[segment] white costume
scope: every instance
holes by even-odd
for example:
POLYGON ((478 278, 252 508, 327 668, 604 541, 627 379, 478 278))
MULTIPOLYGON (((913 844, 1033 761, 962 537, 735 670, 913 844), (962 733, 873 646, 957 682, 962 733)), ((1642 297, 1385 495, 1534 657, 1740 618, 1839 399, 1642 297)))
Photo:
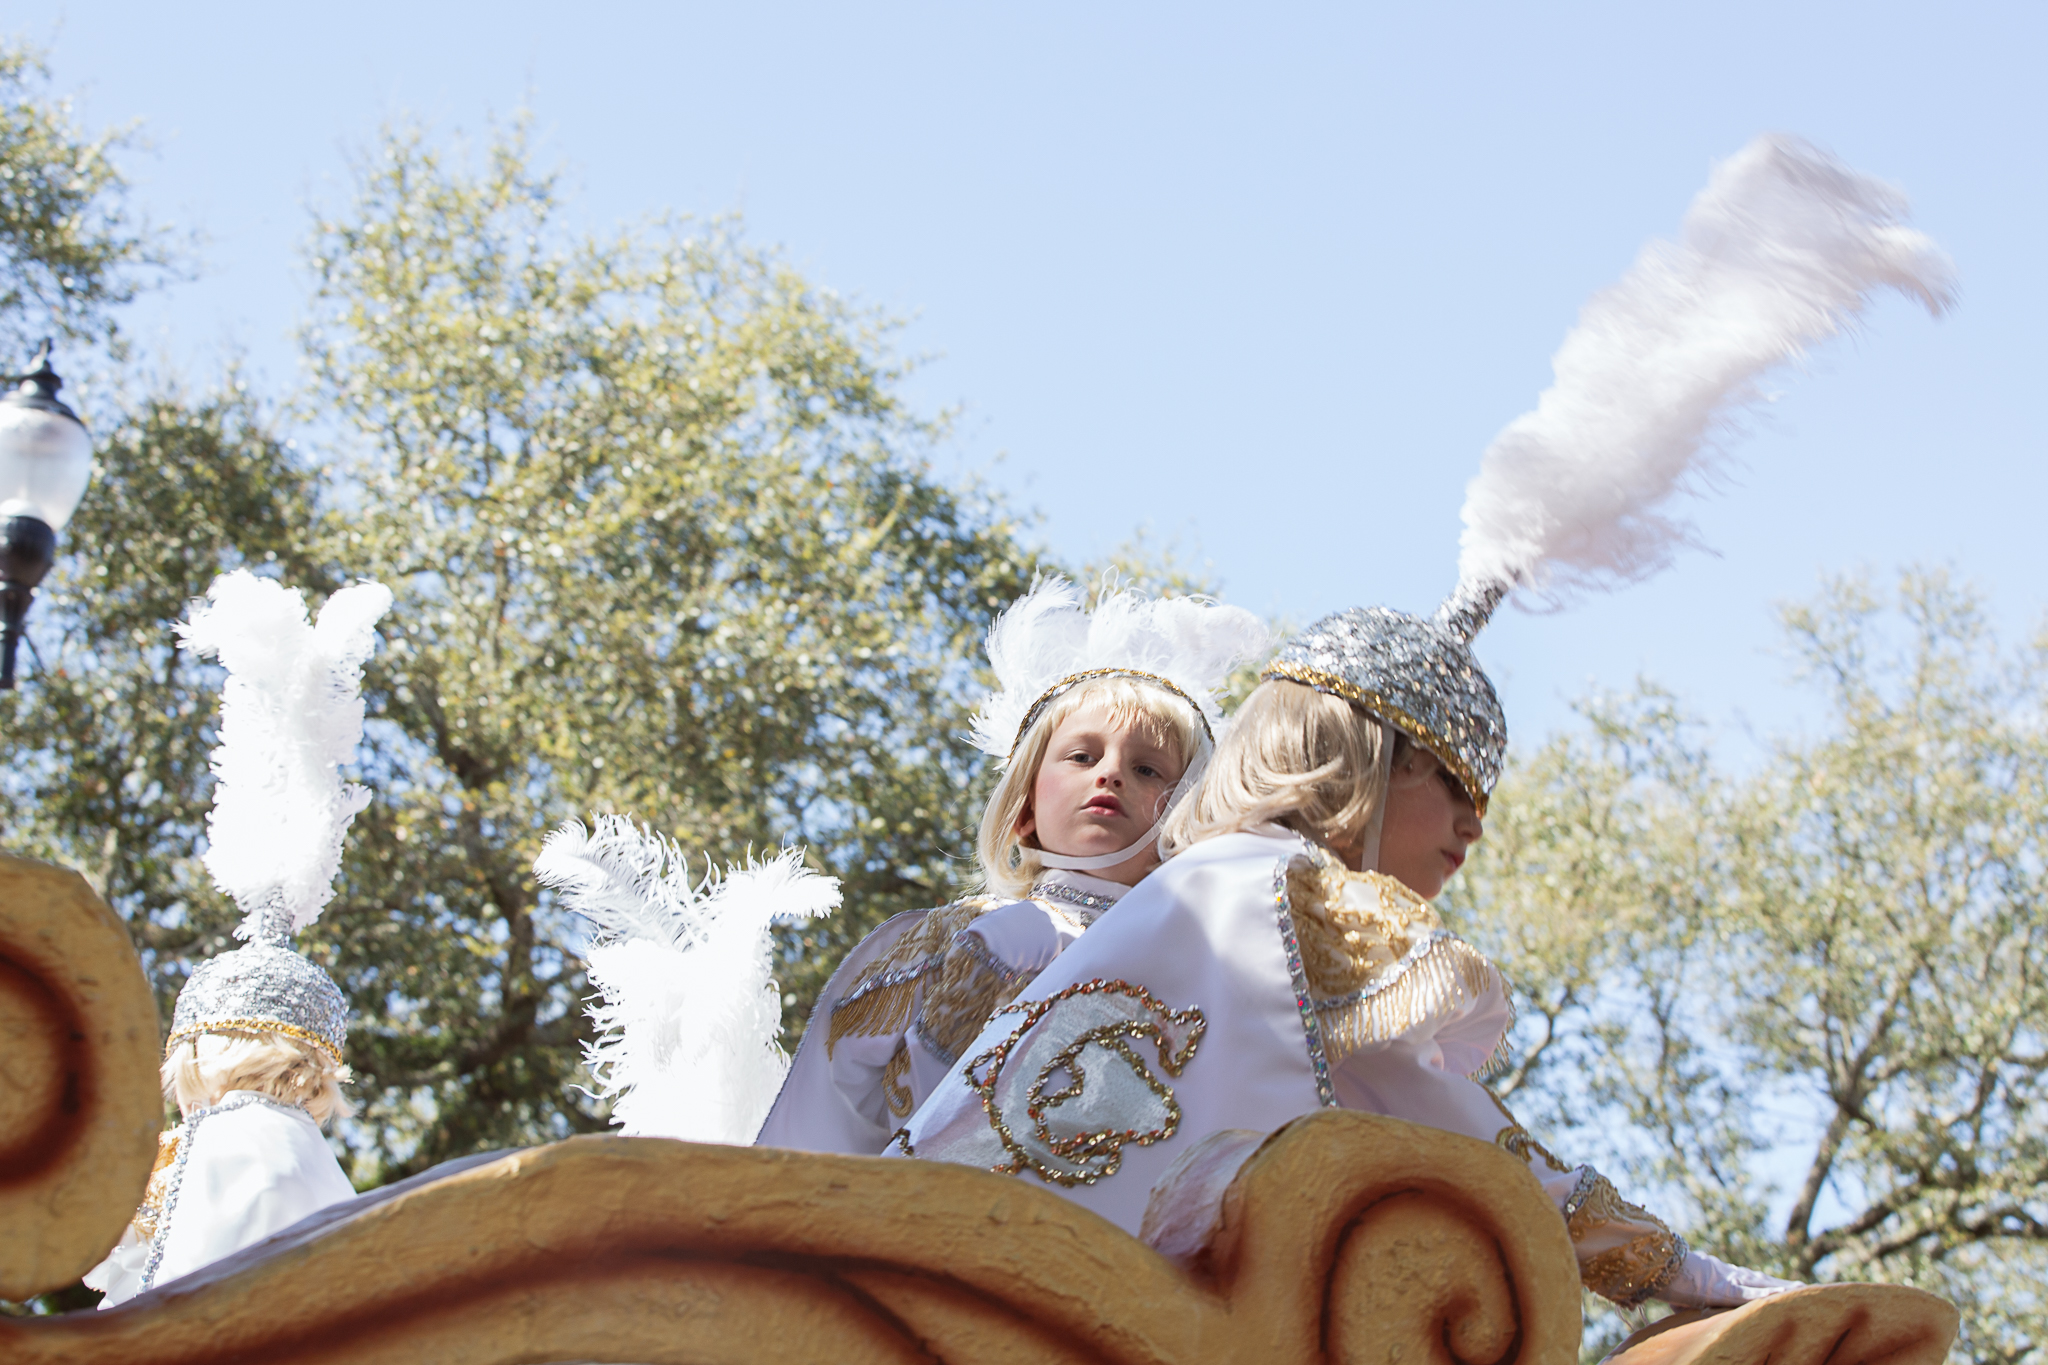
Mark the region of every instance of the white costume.
POLYGON ((1008 1003, 1129 889, 1076 871, 1047 870, 1022 901, 973 896, 938 909, 908 911, 889 919, 850 952, 825 986, 813 1023, 798 1048, 787 1080, 756 1141, 760 1144, 808 1150, 872 1155, 881 1152, 891 1135, 940 1082, 996 1009, 1008 1003))
POLYGON ((172 1159, 150 1182, 154 1206, 144 1205, 154 1236, 146 1241, 131 1233, 117 1253, 85 1279, 89 1286, 105 1292, 102 1308, 118 1305, 152 1283, 167 1282, 248 1247, 322 1209, 354 1197, 354 1191, 312 1118, 303 1110, 251 1091, 230 1091, 215 1106, 194 1112, 175 1132, 172 1159))
MULTIPOLYGON (((878 1154, 904 1119, 933 1091, 996 1010, 1014 997, 1125 894, 1128 887, 1088 874, 1123 864, 1156 842, 1164 811, 1130 847, 1084 858, 1028 849, 1030 889, 1022 899, 975 894, 940 908, 899 913, 870 934, 842 960, 820 996, 786 1083, 756 1141, 763 1145, 856 1154, 878 1154)), ((1033 585, 992 627, 986 648, 999 685, 978 706, 970 737, 1006 770, 1058 698, 1092 678, 1125 677, 1164 691, 1189 708, 1202 734, 1166 809, 1199 778, 1223 721, 1217 696, 1236 664, 1256 657, 1271 641, 1268 629, 1250 612, 1187 598, 1147 599, 1106 586, 1091 613, 1078 589, 1055 577, 1033 585)))
POLYGON ((1325 851, 1292 832, 1269 827, 1205 841, 1162 867, 994 1017, 897 1137, 891 1152, 1034 1176, 1138 1235, 1153 1186, 1176 1158, 1208 1134, 1240 1129, 1264 1134, 1321 1107, 1351 1107, 1499 1142, 1524 1158, 1570 1222, 1590 1286, 1624 1303, 1665 1280, 1687 1253, 1683 1242, 1648 1213, 1623 1203, 1599 1173, 1550 1160, 1474 1077, 1497 1057, 1512 1018, 1505 982, 1489 960, 1443 928, 1432 908, 1389 877, 1347 872, 1325 851))
MULTIPOLYGON (((1304 837, 1268 826, 1205 839, 1155 871, 992 1020, 895 1138, 893 1152, 1038 1179, 1139 1235, 1156 1181, 1204 1140, 1268 1133, 1323 1106, 1358 1108, 1498 1143, 1526 1160, 1567 1219, 1587 1287, 1626 1305, 1654 1296, 1682 1306, 1734 1304, 1791 1286, 1700 1254, 1588 1167, 1569 1168, 1539 1147, 1475 1078, 1503 1046, 1511 1020, 1507 987, 1491 961, 1443 929, 1431 907, 1384 874, 1351 871, 1304 837)), ((1661 568, 1682 532, 1656 506, 1698 469, 1706 437, 1756 394, 1759 375, 1852 321, 1877 286, 1897 287, 1940 309, 1948 295, 1947 263, 1930 241, 1900 224, 1897 194, 1791 139, 1763 138, 1721 167, 1689 213, 1679 245, 1652 244, 1622 283, 1594 298, 1556 358, 1557 385, 1495 440, 1467 494, 1459 585, 1431 619, 1377 607, 1334 614, 1287 642, 1264 671, 1264 686, 1304 686, 1342 699, 1431 752, 1483 816, 1506 751, 1505 717, 1468 644, 1510 590, 1622 582, 1661 568)), ((1384 802, 1362 832, 1363 866, 1375 865, 1384 802)))
MULTIPOLYGON (((589 1054, 599 1094, 614 1099, 614 1119, 627 1133, 874 1155, 997 1009, 1051 962, 1127 889, 1087 873, 1125 863, 1157 839, 1157 823, 1128 848, 1082 858, 1031 849, 1012 873, 1031 884, 1024 898, 981 895, 892 917, 854 947, 829 980, 793 1062, 781 1051, 771 923, 826 913, 838 904, 837 883, 817 876, 754 887, 755 869, 693 889, 677 845, 618 816, 602 816, 590 832, 574 822, 550 834, 534 872, 597 930, 587 959, 602 1000, 590 1010, 603 1035, 589 1054)), ((1122 677, 1159 690, 1186 706, 1201 734, 1180 789, 1197 777, 1221 722, 1217 694, 1234 667, 1265 650, 1271 633, 1253 613, 1193 598, 1146 598, 1105 583, 1091 612, 1080 589, 1056 576, 1038 582, 999 618, 988 636, 988 656, 998 683, 973 716, 971 740, 1005 768, 1059 697, 1093 679, 1122 677)), ((794 870, 799 859, 787 851, 768 866, 794 870)))
MULTIPOLYGON (((342 779, 339 768, 353 759, 362 731, 361 668, 375 646, 374 624, 391 605, 391 594, 378 584, 358 583, 334 593, 311 624, 298 592, 238 569, 219 578, 179 629, 182 642, 199 655, 215 654, 226 671, 205 862, 216 884, 245 912, 235 934, 248 942, 196 966, 179 994, 166 1047, 167 1078, 174 1062, 206 1075, 202 1044, 253 1042, 284 1049, 286 1070, 303 1044, 327 1085, 347 1077, 341 1065, 349 1014, 346 997, 321 968, 291 947, 292 935, 313 922, 331 898, 347 828, 369 799, 368 790, 342 779)), ((191 1111, 177 1129, 164 1136, 144 1201, 122 1241, 85 1282, 104 1291, 103 1309, 225 1257, 355 1193, 308 1111, 252 1090, 234 1089, 191 1111)))

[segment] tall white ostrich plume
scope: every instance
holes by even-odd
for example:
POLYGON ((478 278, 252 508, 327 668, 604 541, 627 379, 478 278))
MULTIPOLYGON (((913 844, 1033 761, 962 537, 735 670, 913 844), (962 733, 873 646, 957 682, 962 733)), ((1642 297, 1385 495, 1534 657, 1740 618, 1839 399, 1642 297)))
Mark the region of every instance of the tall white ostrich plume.
POLYGON ((752 1142, 779 1090, 790 1061, 780 1045, 781 998, 773 976, 772 923, 826 915, 840 904, 839 882, 804 869, 797 848, 692 883, 686 856, 673 841, 618 815, 602 815, 590 830, 573 820, 548 835, 533 868, 538 880, 560 892, 563 905, 588 919, 596 931, 585 961, 600 998, 588 1011, 602 1035, 585 1053, 600 1095, 613 1100, 613 1120, 626 1134, 734 1144, 752 1142))
POLYGON ((1955 285, 1950 261, 1928 237, 1904 225, 1904 196, 1797 138, 1766 134, 1717 167, 1685 217, 1677 242, 1650 242, 1621 281, 1592 297, 1553 359, 1555 381, 1530 412, 1509 423, 1488 448, 1463 508, 1459 596, 1469 599, 1495 587, 1530 586, 1558 602, 1576 591, 1640 580, 1667 566, 1676 546, 1693 541, 1692 527, 1658 512, 1670 494, 1710 467, 1741 411, 1760 400, 1759 378, 1857 322, 1874 291, 1889 287, 1917 299, 1937 316, 1952 303, 1955 285))
POLYGON ((238 938, 294 933, 313 922, 331 899, 346 830, 371 797, 368 789, 342 779, 339 768, 352 760, 362 737, 364 705, 360 692, 361 669, 376 645, 375 624, 393 603, 389 590, 377 583, 358 583, 333 593, 311 625, 300 592, 239 568, 218 578, 177 629, 179 640, 196 654, 216 656, 228 674, 222 692, 219 738, 210 760, 216 780, 204 862, 216 884, 245 911, 238 938))

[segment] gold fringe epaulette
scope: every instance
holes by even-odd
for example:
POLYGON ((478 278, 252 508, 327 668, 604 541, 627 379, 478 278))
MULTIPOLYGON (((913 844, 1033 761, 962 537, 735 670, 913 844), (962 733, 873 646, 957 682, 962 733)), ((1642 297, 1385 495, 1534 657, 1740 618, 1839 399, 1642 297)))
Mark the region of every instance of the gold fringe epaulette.
POLYGON ((131 1221, 141 1239, 146 1242, 154 1239, 161 1219, 170 1175, 185 1127, 181 1125, 159 1134, 159 1148, 146 1189, 144 1198, 131 1221))
POLYGON ((970 934, 949 944, 934 979, 928 981, 915 1028, 924 1045, 948 1067, 955 1063, 1000 1007, 1008 1004, 1034 974, 1010 968, 986 949, 979 934, 970 934))
POLYGON ((827 1056, 831 1056, 838 1042, 848 1036, 884 1036, 903 1033, 910 1027, 920 980, 942 964, 953 938, 982 914, 1004 902, 992 897, 973 896, 927 912, 920 922, 903 933, 886 953, 864 968, 845 995, 832 1004, 826 1036, 827 1056))
MULTIPOLYGON (((1488 958, 1444 928, 1434 909, 1398 880, 1377 872, 1355 873, 1318 848, 1290 863, 1286 876, 1302 958, 1327 1057, 1332 1064, 1364 1047, 1393 1039, 1425 1022, 1496 991, 1512 1005, 1508 984, 1488 958)), ((1472 1074, 1489 1073, 1505 1061, 1508 1031, 1504 1028, 1487 1061, 1472 1074)))

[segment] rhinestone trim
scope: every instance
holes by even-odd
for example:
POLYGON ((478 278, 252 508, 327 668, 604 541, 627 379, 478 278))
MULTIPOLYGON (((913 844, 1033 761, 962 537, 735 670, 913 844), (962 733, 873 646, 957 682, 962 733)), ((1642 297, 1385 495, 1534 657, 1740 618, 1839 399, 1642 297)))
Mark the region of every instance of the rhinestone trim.
POLYGON ((1075 916, 1085 925, 1090 925, 1105 912, 1116 904, 1117 900, 1087 892, 1062 884, 1041 882, 1031 886, 1026 898, 1042 901, 1058 901, 1088 913, 1075 916))
POLYGON ((1289 858, 1281 858, 1275 868, 1273 893, 1277 925, 1294 992, 1319 1102, 1322 1107, 1335 1107, 1336 1101, 1318 1017, 1303 963, 1292 913, 1287 874, 1289 858))

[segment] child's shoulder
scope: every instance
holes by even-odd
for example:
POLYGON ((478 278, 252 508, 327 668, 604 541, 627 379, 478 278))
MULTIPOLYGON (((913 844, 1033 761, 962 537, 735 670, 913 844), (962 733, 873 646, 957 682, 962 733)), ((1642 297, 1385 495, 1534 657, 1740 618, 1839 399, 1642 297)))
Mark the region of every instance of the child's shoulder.
POLYGON ((1476 1036, 1459 1053, 1477 1071, 1493 1063, 1513 1017, 1507 983, 1490 959, 1446 929, 1432 906, 1395 878, 1376 872, 1353 872, 1326 851, 1312 846, 1289 861, 1284 872, 1288 904, 1306 981, 1331 1059, 1404 1035, 1438 1035, 1455 1022, 1460 1040, 1468 1030, 1476 1036))
POLYGON ((1354 872, 1323 848, 1309 845, 1287 862, 1285 876, 1289 904, 1306 952, 1311 940, 1321 949, 1355 961, 1354 975, 1369 965, 1395 962, 1419 941, 1444 928, 1440 918, 1430 904, 1397 879, 1377 871, 1354 872))

